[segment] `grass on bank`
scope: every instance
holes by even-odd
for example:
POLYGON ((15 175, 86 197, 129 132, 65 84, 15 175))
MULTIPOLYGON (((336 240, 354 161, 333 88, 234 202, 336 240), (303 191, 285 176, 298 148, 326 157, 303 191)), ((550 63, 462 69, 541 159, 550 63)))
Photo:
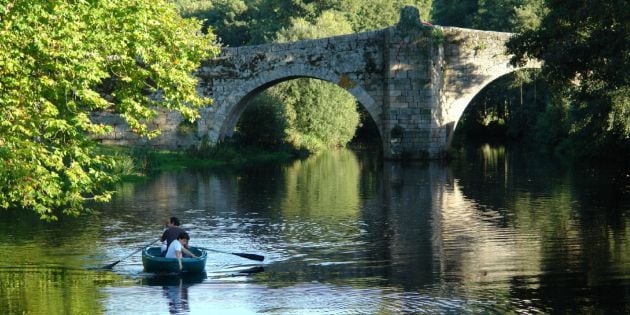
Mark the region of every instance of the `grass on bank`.
POLYGON ((116 161, 113 172, 124 181, 132 181, 142 179, 152 174, 164 171, 172 171, 188 169, 210 169, 220 167, 237 167, 272 161, 286 161, 295 157, 294 153, 282 150, 278 151, 272 151, 254 147, 241 147, 231 144, 225 144, 201 149, 191 149, 178 151, 170 150, 159 150, 146 147, 129 147, 106 145, 98 145, 98 151, 102 154, 112 156, 116 161))

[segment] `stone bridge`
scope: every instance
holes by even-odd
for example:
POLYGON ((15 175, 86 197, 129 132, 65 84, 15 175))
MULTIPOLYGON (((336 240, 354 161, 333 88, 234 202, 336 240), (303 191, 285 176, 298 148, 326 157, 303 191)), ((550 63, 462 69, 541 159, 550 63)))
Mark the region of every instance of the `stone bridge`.
MULTIPOLYGON (((380 134, 385 158, 440 158, 449 148, 457 122, 473 97, 492 81, 517 69, 509 65, 510 56, 506 53, 504 44, 512 34, 506 33, 426 25, 421 23, 417 9, 409 6, 401 11, 401 20, 397 25, 379 30, 320 39, 229 48, 224 48, 218 58, 206 61, 198 71, 200 93, 214 99, 214 105, 200 110, 201 118, 197 121, 196 130, 191 134, 179 133, 177 127, 182 118, 177 113, 164 113, 152 123, 163 130, 163 135, 151 141, 152 145, 169 148, 186 147, 196 144, 204 137, 214 143, 231 136, 240 116, 252 98, 269 87, 281 82, 298 78, 314 78, 334 83, 351 93, 376 123, 380 134)), ((128 132, 121 123, 112 134, 101 140, 107 143, 129 142, 128 132)), ((532 62, 526 67, 539 67, 538 63, 532 62)))

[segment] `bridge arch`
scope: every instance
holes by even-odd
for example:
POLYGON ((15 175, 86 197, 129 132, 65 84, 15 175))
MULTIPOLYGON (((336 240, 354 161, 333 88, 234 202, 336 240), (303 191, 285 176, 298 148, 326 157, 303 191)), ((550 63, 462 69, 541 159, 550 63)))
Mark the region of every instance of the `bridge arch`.
MULTIPOLYGON (((315 79, 337 85, 344 80, 344 76, 331 71, 320 71, 316 74, 295 72, 289 74, 282 70, 282 73, 262 73, 258 76, 266 78, 266 82, 259 80, 253 80, 244 87, 240 87, 241 90, 245 90, 243 97, 237 98, 232 98, 234 104, 224 104, 225 108, 225 118, 219 128, 218 141, 222 141, 227 137, 231 137, 241 115, 247 107, 250 101, 262 92, 273 86, 286 81, 303 78, 315 79)), ((345 90, 368 112, 371 118, 376 124, 379 134, 382 135, 380 127, 381 107, 361 86, 357 85, 345 90)))
POLYGON ((494 75, 485 78, 479 83, 474 86, 474 88, 469 89, 466 94, 455 99, 450 105, 454 119, 452 123, 452 131, 448 133, 448 137, 446 141, 447 147, 451 146, 457 126, 463 115, 478 94, 479 94, 487 87, 493 83, 516 72, 530 69, 540 69, 539 64, 532 63, 520 68, 515 68, 508 66, 497 66, 492 70, 494 75))
POLYGON ((518 67, 512 66, 510 62, 511 56, 506 51, 505 44, 513 34, 508 33, 489 31, 483 31, 452 27, 439 27, 444 37, 444 43, 435 49, 433 58, 434 74, 432 78, 433 84, 433 93, 436 97, 435 130, 436 139, 441 139, 442 150, 447 151, 452 143, 454 132, 463 113, 475 96, 489 84, 499 78, 519 70, 529 68, 540 68, 540 61, 531 60, 525 65, 518 67))

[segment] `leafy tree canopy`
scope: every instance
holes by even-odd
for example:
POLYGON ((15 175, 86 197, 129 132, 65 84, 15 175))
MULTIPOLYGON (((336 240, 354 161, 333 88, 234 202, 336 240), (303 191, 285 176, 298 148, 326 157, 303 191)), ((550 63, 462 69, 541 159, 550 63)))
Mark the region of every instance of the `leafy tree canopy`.
POLYGON ((289 27, 294 19, 299 18, 312 24, 326 11, 335 11, 342 14, 355 32, 365 31, 387 27, 395 24, 398 20, 401 8, 407 5, 412 5, 419 8, 423 19, 428 19, 432 0, 294 0, 290 1, 284 0, 170 0, 176 4, 183 16, 191 16, 206 20, 206 25, 226 44, 232 46, 248 45, 269 42, 275 39, 278 32, 283 28, 289 27))
POLYGON ((432 0, 374 0, 372 1, 358 0, 351 1, 337 0, 332 8, 344 13, 344 14, 355 32, 359 32, 373 30, 391 26, 398 22, 401 8, 408 6, 413 6, 418 7, 422 20, 429 20, 431 8, 432 0))
POLYGON ((108 127, 90 122, 89 113, 100 110, 119 112, 134 131, 147 136, 155 135, 156 131, 149 131, 143 121, 154 116, 153 105, 180 111, 186 118, 193 119, 198 115, 195 108, 210 103, 207 99, 200 98, 195 91, 197 80, 191 73, 202 60, 216 54, 218 49, 211 35, 201 35, 199 21, 182 19, 171 5, 162 0, 42 0, 18 1, 0 0, 0 208, 21 208, 34 210, 45 219, 56 219, 59 214, 78 214, 84 211, 83 203, 86 199, 107 200, 111 194, 102 188, 115 178, 108 172, 116 165, 112 159, 95 153, 89 135, 106 132, 108 127))
POLYGON ((544 0, 436 0, 433 2, 432 15, 435 23, 446 26, 453 26, 471 28, 483 30, 488 30, 512 32, 523 29, 530 29, 538 25, 540 18, 544 12, 544 0))
POLYGON ((571 131, 575 139, 580 139, 583 148, 610 144, 610 141, 620 141, 628 146, 628 139, 630 135, 630 64, 630 13, 627 0, 596 1, 592 0, 570 1, 546 0, 548 12, 537 28, 525 31, 512 39, 508 45, 509 50, 515 54, 514 63, 519 63, 529 58, 536 58, 544 61, 543 72, 547 81, 559 91, 567 92, 572 100, 570 110, 572 122, 571 131))

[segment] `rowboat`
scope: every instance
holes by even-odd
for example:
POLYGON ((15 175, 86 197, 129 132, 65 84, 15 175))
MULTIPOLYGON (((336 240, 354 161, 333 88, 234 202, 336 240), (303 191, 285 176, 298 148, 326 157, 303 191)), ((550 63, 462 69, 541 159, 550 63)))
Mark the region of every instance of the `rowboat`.
MULTIPOLYGON (((169 258, 161 257, 161 251, 160 247, 147 247, 142 252, 142 260, 145 272, 158 273, 180 273, 178 261, 176 258, 169 258)), ((190 273, 199 273, 204 272, 207 256, 206 251, 194 247, 190 247, 189 250, 198 257, 196 258, 182 258, 182 268, 181 272, 190 273)))

